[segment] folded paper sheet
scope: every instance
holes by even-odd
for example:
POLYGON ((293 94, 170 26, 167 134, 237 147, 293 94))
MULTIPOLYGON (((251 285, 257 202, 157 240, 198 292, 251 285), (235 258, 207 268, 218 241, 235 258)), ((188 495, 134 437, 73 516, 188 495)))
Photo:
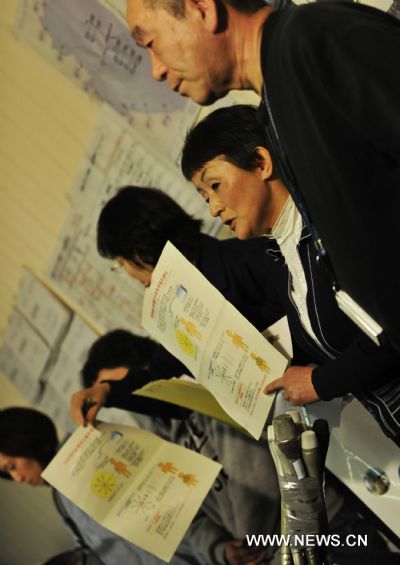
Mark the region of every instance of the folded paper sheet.
POLYGON ((146 291, 143 305, 142 326, 173 355, 185 365, 200 384, 212 393, 225 411, 241 426, 258 439, 262 432, 273 398, 262 393, 264 386, 284 373, 288 360, 276 350, 251 323, 232 306, 223 296, 169 241, 165 247, 152 276, 152 284, 146 291))
POLYGON ((167 442, 144 430, 121 425, 99 423, 97 427, 79 427, 61 449, 42 474, 44 479, 102 525, 120 536, 166 561, 170 560, 219 472, 221 465, 186 448, 167 442))
POLYGON ((164 401, 178 405, 201 413, 219 420, 249 435, 247 431, 228 415, 210 392, 192 378, 185 377, 181 378, 161 379, 149 383, 140 389, 133 391, 137 395, 164 401))

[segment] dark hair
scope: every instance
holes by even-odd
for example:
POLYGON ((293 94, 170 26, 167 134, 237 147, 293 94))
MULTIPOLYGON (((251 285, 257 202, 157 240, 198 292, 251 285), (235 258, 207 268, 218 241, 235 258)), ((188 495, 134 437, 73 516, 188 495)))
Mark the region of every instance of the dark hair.
MULTIPOLYGON (((4 409, 0 411, 0 453, 8 456, 32 458, 38 462, 44 469, 56 453, 58 446, 58 441, 55 426, 49 417, 36 409, 21 407, 13 407, 4 409)), ((0 476, 4 478, 8 478, 8 474, 3 472, 0 476)))
MULTIPOLYGON (((94 564, 98 564, 102 563, 94 552, 90 549, 86 547, 77 547, 73 549, 63 552, 54 556, 42 563, 42 565, 80 565, 88 563, 94 564)), ((67 522, 69 526, 71 525, 67 522)))
POLYGON ((128 331, 121 329, 116 329, 102 336, 94 342, 89 351, 87 359, 81 371, 82 382, 85 388, 91 387, 97 379, 98 373, 102 368, 111 369, 123 366, 130 369, 139 368, 143 368, 149 364, 157 346, 155 342, 148 338, 136 336, 128 331))
POLYGON ((256 169, 259 163, 259 158, 256 148, 260 146, 266 147, 266 140, 264 128, 258 121, 256 117, 256 107, 248 105, 236 105, 230 107, 222 108, 214 111, 190 130, 186 137, 182 155, 181 168, 186 179, 191 180, 194 174, 198 171, 208 162, 217 157, 222 157, 232 164, 242 169, 250 171, 256 169))
MULTIPOLYGON (((172 14, 177 18, 183 17, 185 13, 185 9, 184 0, 146 0, 146 4, 152 8, 163 8, 172 14)), ((221 3, 225 5, 230 5, 238 11, 245 13, 254 13, 266 6, 264 0, 220 0, 221 3)))
POLYGON ((155 266, 167 241, 171 241, 192 263, 197 255, 202 221, 195 219, 189 215, 171 198, 160 190, 133 186, 128 186, 120 189, 116 195, 108 201, 102 210, 97 224, 97 248, 101 256, 112 259, 121 257, 143 267, 143 262, 155 266))

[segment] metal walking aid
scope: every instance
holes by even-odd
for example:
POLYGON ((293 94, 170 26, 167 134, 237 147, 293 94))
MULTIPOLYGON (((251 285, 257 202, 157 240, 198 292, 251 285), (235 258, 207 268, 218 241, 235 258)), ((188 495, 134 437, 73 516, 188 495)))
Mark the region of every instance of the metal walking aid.
POLYGON ((324 420, 317 420, 312 427, 310 422, 303 423, 299 412, 292 411, 275 417, 268 429, 268 443, 278 476, 281 494, 281 532, 282 536, 281 555, 281 565, 324 565, 324 548, 310 544, 310 540, 316 540, 317 534, 326 534, 328 529, 323 487, 323 476, 325 456, 329 434, 328 423, 324 420))

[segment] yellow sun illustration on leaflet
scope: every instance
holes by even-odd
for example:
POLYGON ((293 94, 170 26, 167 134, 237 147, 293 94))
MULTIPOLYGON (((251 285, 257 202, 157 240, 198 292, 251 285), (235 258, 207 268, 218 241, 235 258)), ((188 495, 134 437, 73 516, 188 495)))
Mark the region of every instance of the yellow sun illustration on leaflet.
POLYGON ((114 492, 117 486, 117 481, 115 476, 107 471, 97 470, 94 474, 91 481, 91 488, 95 495, 102 499, 106 499, 110 497, 114 492))
POLYGON ((194 358, 196 355, 196 347, 186 333, 178 329, 176 331, 176 340, 181 349, 188 355, 194 358))

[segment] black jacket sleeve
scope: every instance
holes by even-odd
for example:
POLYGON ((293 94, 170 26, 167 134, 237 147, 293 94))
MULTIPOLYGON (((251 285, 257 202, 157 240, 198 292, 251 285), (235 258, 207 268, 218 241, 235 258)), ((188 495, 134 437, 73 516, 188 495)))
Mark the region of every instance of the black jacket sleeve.
POLYGON ((400 365, 400 356, 391 346, 379 347, 368 337, 364 334, 360 334, 344 352, 336 358, 313 370, 312 381, 320 400, 329 400, 333 398, 343 396, 348 393, 353 393, 367 388, 373 388, 397 378, 400 365))
POLYGON ((132 394, 134 390, 136 390, 155 379, 151 379, 148 371, 141 369, 136 369, 128 372, 125 378, 119 381, 107 381, 110 385, 110 390, 104 407, 114 407, 138 413, 156 417, 182 419, 187 417, 189 411, 179 406, 164 401, 147 398, 132 394))

